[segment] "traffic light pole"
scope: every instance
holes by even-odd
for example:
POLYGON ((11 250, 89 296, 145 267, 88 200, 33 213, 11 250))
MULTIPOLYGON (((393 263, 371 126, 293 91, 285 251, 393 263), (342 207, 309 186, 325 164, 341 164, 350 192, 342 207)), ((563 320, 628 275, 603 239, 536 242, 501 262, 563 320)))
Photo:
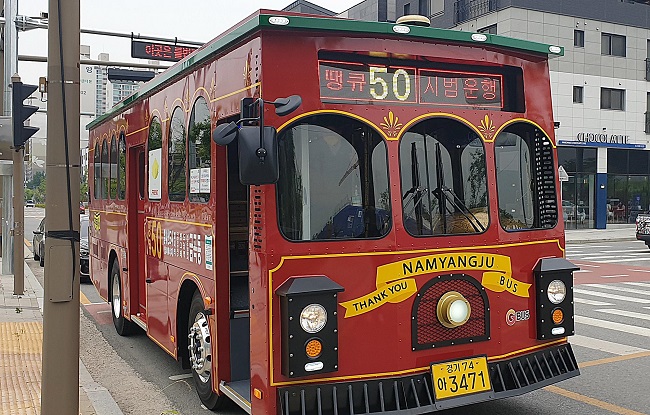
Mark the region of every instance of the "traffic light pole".
MULTIPOLYGON (((13 230, 14 250, 13 254, 14 276, 14 295, 24 295, 24 195, 24 147, 20 146, 13 153, 13 188, 14 192, 13 203, 14 219, 13 230)), ((12 85, 20 82, 20 77, 16 75, 11 77, 12 85)))
POLYGON ((41 406, 41 415, 79 415, 79 258, 80 140, 79 118, 80 114, 80 74, 79 70, 80 50, 80 0, 49 0, 48 57, 48 117, 47 121, 46 202, 45 285, 43 316, 43 352, 41 406))

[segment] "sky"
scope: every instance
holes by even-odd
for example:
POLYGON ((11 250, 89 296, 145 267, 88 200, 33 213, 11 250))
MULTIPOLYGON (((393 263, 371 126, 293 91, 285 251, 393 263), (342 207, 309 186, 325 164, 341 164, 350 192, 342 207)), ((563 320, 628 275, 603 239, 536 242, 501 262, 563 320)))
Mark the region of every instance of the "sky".
MULTIPOLYGON (((175 0, 80 0, 81 14, 81 28, 123 33, 132 33, 150 36, 200 42, 207 42, 255 11, 261 8, 280 10, 293 2, 293 0, 175 0)), ((146 63, 145 60, 130 59, 130 39, 95 35, 82 34, 80 43, 91 47, 91 59, 97 59, 98 53, 109 53, 111 61, 127 62, 132 61, 146 63)), ((47 56, 47 29, 35 29, 30 31, 19 33, 19 55, 47 56)), ((38 84, 38 76, 46 76, 47 64, 18 61, 18 71, 24 83, 38 84)), ((48 10, 49 0, 18 0, 18 15, 35 17, 48 10)), ((314 0, 310 2, 339 13, 360 2, 362 0, 314 0)))

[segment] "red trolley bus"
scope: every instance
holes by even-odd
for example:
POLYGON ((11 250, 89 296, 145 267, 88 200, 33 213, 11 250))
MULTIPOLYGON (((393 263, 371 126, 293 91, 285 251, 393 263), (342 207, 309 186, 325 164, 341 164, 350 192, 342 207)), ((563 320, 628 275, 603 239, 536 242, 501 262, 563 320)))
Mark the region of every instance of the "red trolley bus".
POLYGON ((580 374, 567 336, 574 334, 573 265, 564 258, 564 237, 556 175, 557 163, 547 59, 564 52, 560 47, 484 34, 442 30, 403 23, 362 22, 261 10, 198 50, 89 125, 91 148, 90 262, 92 281, 103 298, 111 304, 116 330, 124 336, 137 327, 192 372, 200 400, 212 410, 229 398, 252 414, 420 413, 518 395, 580 374))

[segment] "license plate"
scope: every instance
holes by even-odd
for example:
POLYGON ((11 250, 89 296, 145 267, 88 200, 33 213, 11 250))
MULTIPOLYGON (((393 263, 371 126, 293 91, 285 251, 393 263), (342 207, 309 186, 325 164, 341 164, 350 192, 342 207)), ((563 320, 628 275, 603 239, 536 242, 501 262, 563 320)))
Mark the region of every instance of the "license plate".
POLYGON ((441 363, 431 365, 435 396, 437 400, 461 396, 474 393, 487 391, 491 390, 491 386, 488 371, 487 360, 485 356, 471 358, 441 363))

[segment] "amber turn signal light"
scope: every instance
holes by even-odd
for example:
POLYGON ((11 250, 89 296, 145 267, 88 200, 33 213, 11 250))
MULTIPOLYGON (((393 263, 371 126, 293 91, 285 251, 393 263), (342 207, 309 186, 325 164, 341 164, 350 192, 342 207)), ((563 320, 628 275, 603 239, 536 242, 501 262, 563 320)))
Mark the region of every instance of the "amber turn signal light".
POLYGON ((552 315, 552 319, 555 325, 560 324, 562 323, 564 319, 564 315, 562 310, 559 308, 557 308, 553 310, 552 315))
POLYGON ((319 340, 315 339, 312 339, 306 344, 305 349, 306 355, 311 358, 315 358, 319 356, 321 354, 322 350, 322 344, 319 340))

